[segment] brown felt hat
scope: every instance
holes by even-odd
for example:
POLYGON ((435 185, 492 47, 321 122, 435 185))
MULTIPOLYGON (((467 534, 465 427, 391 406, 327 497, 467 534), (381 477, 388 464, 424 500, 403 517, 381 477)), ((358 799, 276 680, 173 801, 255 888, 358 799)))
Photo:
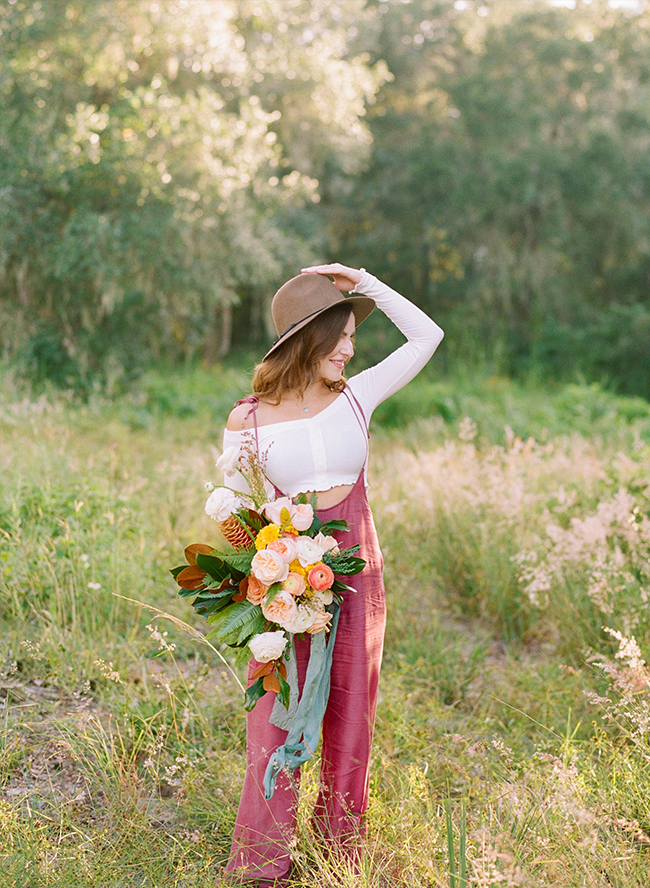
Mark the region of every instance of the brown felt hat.
POLYGON ((344 296, 326 275, 315 273, 302 273, 283 284, 273 297, 272 306, 272 315, 278 338, 264 357, 264 360, 289 338, 322 313, 337 305, 344 304, 349 306, 355 317, 357 327, 375 308, 375 300, 363 295, 344 296))

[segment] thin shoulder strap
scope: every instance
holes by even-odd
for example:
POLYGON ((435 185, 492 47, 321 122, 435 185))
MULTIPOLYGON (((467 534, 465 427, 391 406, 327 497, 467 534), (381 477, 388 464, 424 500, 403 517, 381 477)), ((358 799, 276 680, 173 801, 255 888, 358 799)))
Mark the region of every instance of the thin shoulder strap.
POLYGON ((364 464, 364 468, 367 463, 369 455, 369 437, 370 439, 369 426, 364 411, 354 393, 347 386, 343 391, 343 393, 347 398, 350 404, 352 411, 356 418, 366 438, 366 458, 364 464))
POLYGON ((257 451, 259 457, 259 438, 257 416, 257 409, 259 405, 259 398, 253 395, 237 401, 235 405, 236 406, 243 404, 248 404, 252 405, 244 418, 246 421, 252 414, 253 416, 255 438, 257 451))

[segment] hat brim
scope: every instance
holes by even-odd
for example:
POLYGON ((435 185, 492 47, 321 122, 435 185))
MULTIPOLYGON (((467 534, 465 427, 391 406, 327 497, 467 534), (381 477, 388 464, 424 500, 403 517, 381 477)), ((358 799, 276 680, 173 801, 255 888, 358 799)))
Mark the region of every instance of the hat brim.
POLYGON ((303 319, 295 324, 280 337, 271 347, 262 360, 264 361, 289 339, 316 318, 332 309, 342 305, 348 306, 354 315, 355 319, 355 327, 359 326, 371 313, 375 309, 376 305, 375 301, 369 297, 361 295, 355 295, 346 297, 331 305, 326 306, 303 319))

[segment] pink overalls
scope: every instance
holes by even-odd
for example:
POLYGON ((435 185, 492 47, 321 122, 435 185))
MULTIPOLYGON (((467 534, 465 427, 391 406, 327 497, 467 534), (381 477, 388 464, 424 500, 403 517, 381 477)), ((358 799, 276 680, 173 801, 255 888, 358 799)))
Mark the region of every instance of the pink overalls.
MULTIPOLYGON (((342 503, 317 512, 322 521, 340 518, 348 521, 349 533, 334 534, 343 546, 360 544, 359 555, 368 562, 361 573, 346 580, 357 591, 344 593, 333 654, 330 695, 322 726, 320 789, 314 810, 313 825, 324 841, 343 847, 351 844, 350 853, 354 854, 354 839, 363 832, 363 816, 368 804, 369 767, 386 617, 383 577, 383 561, 365 488, 365 469, 342 503)), ((285 741, 286 732, 269 723, 275 695, 267 693, 247 716, 247 768, 235 826, 230 858, 226 871, 239 873, 244 879, 273 879, 287 875, 290 865, 290 848, 295 828, 299 771, 279 773, 273 798, 265 801, 262 783, 269 755, 285 741)), ((299 683, 301 690, 309 660, 309 637, 295 641, 299 683)), ((249 666, 249 679, 259 664, 254 659, 249 666)))

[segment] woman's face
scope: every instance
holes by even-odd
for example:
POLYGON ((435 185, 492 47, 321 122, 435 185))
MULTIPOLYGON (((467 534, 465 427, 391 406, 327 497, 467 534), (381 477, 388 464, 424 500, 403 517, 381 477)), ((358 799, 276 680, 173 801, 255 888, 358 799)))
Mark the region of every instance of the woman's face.
POLYGON ((350 360, 354 353, 355 321, 354 315, 351 311, 348 321, 334 350, 320 361, 319 370, 319 377, 330 382, 337 382, 342 378, 346 364, 350 360))

